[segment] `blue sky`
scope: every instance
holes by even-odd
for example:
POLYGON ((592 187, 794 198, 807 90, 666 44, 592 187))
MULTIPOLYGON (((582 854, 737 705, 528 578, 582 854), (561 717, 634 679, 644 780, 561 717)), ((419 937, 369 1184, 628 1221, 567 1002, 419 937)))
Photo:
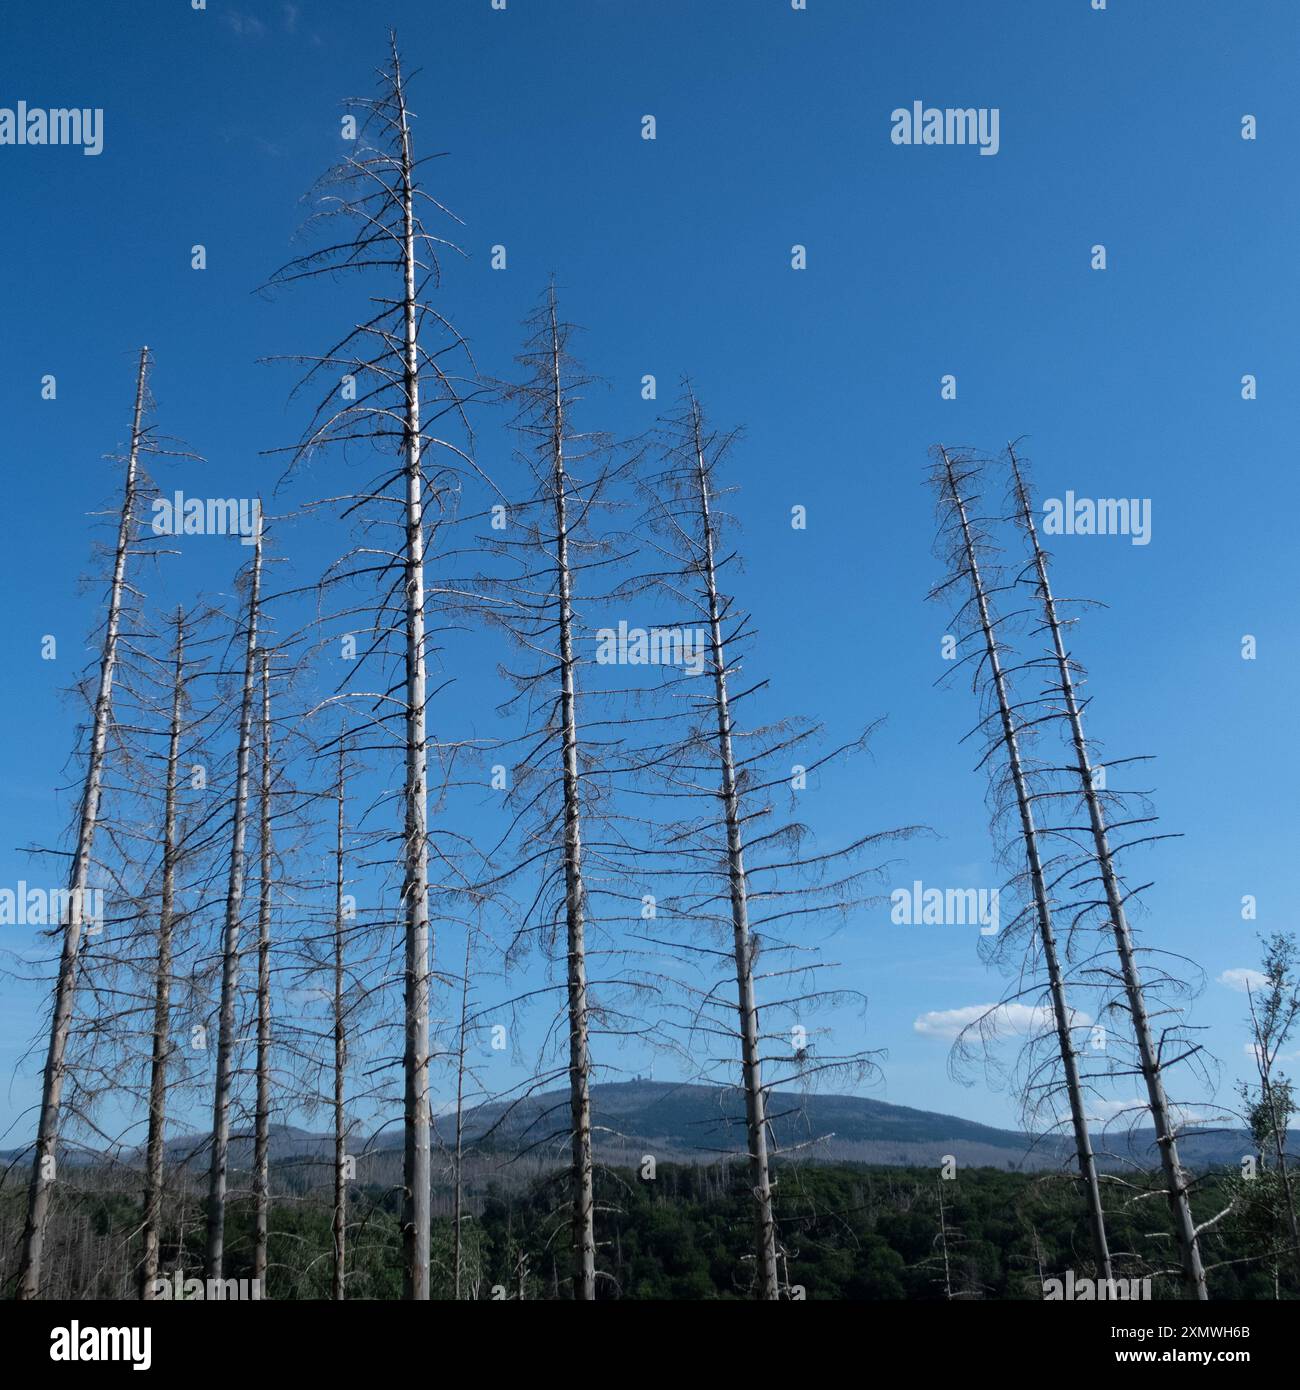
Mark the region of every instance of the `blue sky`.
MULTIPOLYGON (((519 322, 554 271, 589 365, 610 383, 591 420, 624 437, 644 429, 688 370, 717 420, 747 427, 734 469, 747 563, 742 595, 761 628, 756 658, 784 708, 815 714, 839 732, 887 715, 870 760, 812 790, 804 814, 827 842, 885 826, 926 822, 938 838, 908 847, 893 881, 993 885, 982 780, 958 741, 973 719, 968 693, 934 688, 945 616, 923 598, 937 574, 925 452, 936 440, 994 449, 1023 434, 1041 493, 1151 498, 1153 540, 1066 536, 1054 545, 1057 590, 1106 602, 1078 631, 1094 694, 1091 728, 1111 752, 1157 754, 1150 780, 1165 829, 1182 833, 1154 855, 1146 933, 1200 963, 1210 981, 1193 1014, 1223 1066, 1222 1101, 1245 1068, 1242 997, 1216 978, 1257 962, 1253 930, 1291 929, 1296 815, 1294 525, 1300 493, 1294 468, 1297 201, 1295 73, 1300 17, 1286 0, 1231 7, 1211 0, 1062 1, 856 0, 655 0, 655 4, 465 0, 373 5, 143 1, 127 10, 84 1, 9 10, 0 68, 0 105, 103 107, 104 153, 0 146, 3 446, 12 525, 6 548, 10 651, 4 694, 0 885, 33 875, 19 846, 58 838, 68 807, 55 797, 74 728, 65 700, 96 605, 77 585, 93 536, 88 514, 114 494, 114 475, 100 458, 124 438, 136 348, 153 347, 159 428, 186 438, 209 462, 183 485, 221 497, 267 490, 271 473, 258 451, 292 442, 303 423, 284 374, 258 358, 322 346, 339 321, 326 294, 261 299, 251 292, 288 256, 308 186, 338 153, 340 99, 368 89, 391 21, 419 75, 413 92, 422 148, 448 151, 432 176, 438 197, 463 217, 466 258, 446 264, 444 303, 487 372, 505 373, 519 344, 519 322), (1000 150, 893 145, 889 113, 913 103, 1000 109, 1000 150), (44 633, 60 635, 60 660, 39 659, 44 633), (1241 895, 1258 897, 1258 923, 1240 921, 1241 895), (660 402, 641 400, 643 374, 658 376, 660 402), (1258 637, 1258 660, 1240 659, 1244 633, 1258 637), (1093 244, 1107 246, 1107 270, 1089 269, 1093 244), (807 506, 808 530, 790 529, 793 504, 807 506), (508 270, 489 268, 494 244, 507 246, 508 270), (643 114, 656 116, 657 140, 640 139, 643 114), (57 400, 40 399, 45 373, 57 376, 57 400), (207 269, 189 268, 193 244, 206 246, 207 269), (957 377, 957 399, 940 400, 943 375, 957 377), (1257 377, 1258 399, 1240 397, 1245 373, 1257 377)), ((1005 1125, 1014 1118, 1007 1098, 948 1080, 945 1041, 916 1031, 919 1016, 993 1001, 1000 985, 977 961, 973 929, 892 927, 886 907, 845 927, 831 952, 872 1002, 862 1044, 889 1049, 880 1098, 1005 1125)), ((0 985, 0 1069, 7 1077, 32 1031, 36 995, 0 985)), ((219 590, 246 555, 211 539, 184 557, 184 587, 219 590)), ((481 660, 448 706, 467 715, 498 698, 481 660)), ((0 1132, 35 1096, 27 1069, 0 1090, 0 1132)), ((486 466, 508 466, 507 437, 485 424, 486 466)))

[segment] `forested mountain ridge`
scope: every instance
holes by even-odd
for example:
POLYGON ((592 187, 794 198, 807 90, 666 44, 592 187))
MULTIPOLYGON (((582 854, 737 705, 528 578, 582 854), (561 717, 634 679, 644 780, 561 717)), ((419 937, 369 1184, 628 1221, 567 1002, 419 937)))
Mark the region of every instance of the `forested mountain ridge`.
MULTIPOLYGON (((1033 1171, 1059 1167, 1073 1155, 1068 1135, 1030 1135, 946 1114, 907 1107, 867 1097, 775 1091, 769 1115, 778 1150, 797 1151, 801 1162, 936 1165, 950 1154, 962 1165, 1033 1171)), ((595 1148, 604 1161, 635 1164, 648 1153, 660 1161, 707 1163, 737 1152, 743 1137, 743 1097, 737 1089, 639 1079, 598 1085, 592 1088, 595 1148)), ((537 1159, 564 1164, 564 1111, 568 1092, 554 1090, 511 1102, 493 1102, 464 1110, 463 1143, 481 1157, 532 1145, 537 1159)), ((1242 1130, 1210 1126, 1189 1129, 1181 1144, 1189 1162, 1198 1168, 1237 1164, 1251 1149, 1250 1137, 1242 1130)), ((1150 1165, 1155 1141, 1151 1129, 1117 1123, 1096 1138, 1102 1166, 1150 1165)), ((272 1162, 329 1158, 334 1138, 292 1125, 273 1125, 269 1133, 272 1162)), ((206 1160, 206 1134, 187 1134, 168 1141, 169 1163, 202 1165, 206 1160)), ((357 1143, 358 1156, 385 1155, 401 1146, 401 1130, 389 1127, 357 1143)), ((233 1167, 246 1167, 252 1156, 252 1135, 237 1131, 230 1142, 233 1167)), ((454 1116, 433 1118, 434 1145, 455 1146, 454 1116)), ((105 1155, 84 1151, 72 1160, 92 1164, 105 1155)), ((1292 1130, 1287 1151, 1300 1151, 1300 1136, 1292 1130)), ((16 1149, 0 1156, 8 1164, 21 1153, 16 1149)), ((129 1164, 136 1156, 129 1152, 117 1156, 129 1164)))

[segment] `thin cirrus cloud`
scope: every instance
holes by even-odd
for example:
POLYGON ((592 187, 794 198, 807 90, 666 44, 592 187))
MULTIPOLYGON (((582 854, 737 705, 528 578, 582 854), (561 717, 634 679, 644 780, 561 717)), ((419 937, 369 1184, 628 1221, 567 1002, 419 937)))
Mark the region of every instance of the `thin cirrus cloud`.
MULTIPOLYGON (((924 1013, 914 1020, 913 1031, 923 1036, 944 1039, 956 1039, 963 1030, 983 1018, 985 1030, 993 1033, 1026 1036, 1052 1024, 1051 1009, 1044 1005, 1031 1006, 1019 1003, 994 1004, 989 1003, 924 1013)), ((1075 1026, 1085 1026, 1091 1022, 1090 1016, 1074 1009, 1070 1019, 1075 1026)))

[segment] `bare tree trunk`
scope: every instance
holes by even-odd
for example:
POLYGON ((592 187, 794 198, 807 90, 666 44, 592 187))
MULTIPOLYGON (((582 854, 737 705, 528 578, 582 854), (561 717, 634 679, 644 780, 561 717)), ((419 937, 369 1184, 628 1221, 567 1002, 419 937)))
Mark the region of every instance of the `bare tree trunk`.
POLYGON ((340 734, 337 797, 335 909, 334 920, 334 1146, 333 1263, 332 1297, 336 1302, 345 1300, 346 1232, 347 1201, 345 1089, 346 1043, 344 1001, 345 967, 345 852, 344 837, 345 815, 345 742, 340 734))
POLYGON ((404 1295, 411 1300, 429 1299, 431 1168, 430 1162, 429 1003, 431 952, 428 889, 428 842, 425 613, 422 447, 420 412, 414 190, 410 135, 399 59, 394 39, 395 98, 401 137, 400 197, 403 211, 404 342, 406 517, 405 559, 406 685, 406 762, 403 902, 406 920, 405 966, 404 1137, 404 1199, 402 1219, 405 1264, 404 1295))
POLYGON ((697 465, 698 494, 704 551, 702 568, 707 594, 722 799, 726 828, 733 938, 751 1186, 754 1202, 757 1297, 768 1301, 780 1298, 770 1174, 758 1020, 753 981, 754 945, 748 924, 748 894, 742 846, 740 805, 732 743, 732 729, 728 698, 727 667, 716 578, 714 538, 699 405, 691 398, 697 465))
POLYGON ((153 1036, 143 1218, 143 1251, 140 1269, 140 1298, 152 1300, 154 1282, 158 1276, 165 1137, 167 1066, 170 1050, 170 1004, 172 980, 172 944, 177 846, 176 810, 184 684, 184 614, 177 612, 176 626, 173 691, 165 778, 162 876, 155 986, 153 1036))
POLYGON ((966 508, 949 454, 941 449, 946 472, 950 502, 960 521, 963 545, 998 706, 1002 734, 1017 803, 1029 870, 1039 933, 1048 977, 1054 1023, 1065 1077, 1081 1179, 1083 1183, 1099 1277, 1110 1280, 1112 1273, 1096 1164, 1090 1138, 1070 1020, 1041 859, 1030 793, 1022 762, 1012 704, 966 508))
POLYGON ((942 1179, 938 1187, 938 1197, 940 1224, 940 1234, 944 1271, 945 1300, 952 1301, 953 1296, 944 1204, 942 1179))
POLYGON ((254 1224, 253 1277, 265 1292, 270 1198, 269 1131, 271 1022, 270 1015, 271 874, 272 870, 271 813, 272 762, 271 755, 270 668, 269 652, 261 651, 261 755, 259 811, 259 890, 256 1083, 254 1161, 254 1224))
POLYGON ((1070 664, 1027 492, 1013 448, 1008 449, 1022 521, 1033 550, 1039 595, 1051 634, 1082 794, 1087 804, 1096 860, 1103 882, 1113 932, 1162 1163, 1188 1297, 1204 1301, 1208 1294, 1184 1172, 1179 1162, 1175 1131, 1164 1087, 1161 1064, 1152 1033, 1121 890, 1112 859, 1103 807, 1095 786, 1070 664))
POLYGON ((147 346, 140 351, 130 445, 101 656, 99 686, 95 702, 86 774, 81 801, 75 854, 70 873, 69 898, 43 1082, 40 1115, 29 1191, 16 1298, 27 1301, 39 1297, 42 1259, 52 1186, 56 1178, 57 1151, 66 1048, 71 1026, 77 970, 84 920, 84 901, 89 882, 112 709, 112 693, 128 552, 135 533, 134 515, 149 359, 147 346))
POLYGON ((564 849, 570 1066, 572 1232, 574 1300, 591 1301, 595 1298, 594 1192, 591 1126, 589 1031, 585 943, 585 893, 582 874, 581 810, 574 671, 572 589, 568 544, 567 499, 568 483, 564 455, 564 410, 560 366, 560 342, 553 285, 549 299, 552 341, 552 453, 556 551, 563 757, 564 849))
POLYGON ((224 928, 219 1027, 208 1200, 205 1273, 208 1278, 222 1278, 237 981, 239 970, 240 933, 245 873, 245 847, 248 815, 249 777, 262 555, 262 537, 260 527, 256 537, 248 600, 245 659, 241 698, 236 779, 224 928))

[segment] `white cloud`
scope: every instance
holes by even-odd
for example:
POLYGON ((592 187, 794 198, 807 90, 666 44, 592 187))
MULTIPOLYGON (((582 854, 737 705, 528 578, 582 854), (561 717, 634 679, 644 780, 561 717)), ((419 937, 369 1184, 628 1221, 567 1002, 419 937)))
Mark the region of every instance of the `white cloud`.
MULTIPOLYGON (((923 1036, 955 1040, 963 1029, 984 1018, 984 1029, 995 1033, 1025 1036, 1053 1025, 1052 1015, 1049 1006, 1031 1006, 1019 1003, 971 1005, 949 1010, 927 1012, 914 1020, 913 1031, 923 1036)), ((1071 1012, 1074 1026, 1085 1026, 1091 1022, 1090 1016, 1076 1010, 1071 1012)))
POLYGON ((1244 994, 1249 990, 1259 990, 1267 985, 1267 979, 1261 972, 1248 968, 1232 968, 1224 971, 1218 978, 1219 983, 1236 992, 1244 994))

